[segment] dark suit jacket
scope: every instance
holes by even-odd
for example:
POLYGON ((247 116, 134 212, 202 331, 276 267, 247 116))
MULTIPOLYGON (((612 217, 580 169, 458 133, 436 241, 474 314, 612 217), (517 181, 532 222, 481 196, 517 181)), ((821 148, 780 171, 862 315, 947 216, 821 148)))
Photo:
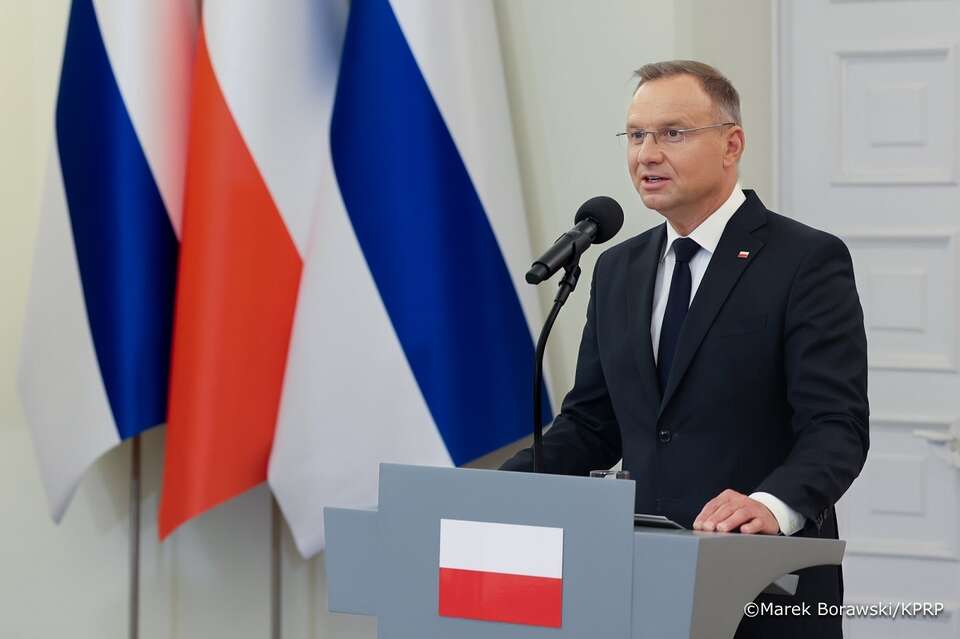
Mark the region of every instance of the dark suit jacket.
MULTIPOLYGON (((636 512, 663 514, 688 527, 706 502, 728 487, 746 494, 756 491, 770 492, 809 520, 799 535, 838 538, 833 506, 862 469, 868 448, 867 351, 861 310, 849 251, 840 239, 767 210, 753 191, 745 191, 747 199, 728 222, 687 314, 666 388, 660 390, 649 331, 656 271, 666 235, 665 223, 605 251, 596 263, 574 385, 543 442, 546 472, 579 475, 611 467, 620 459, 636 481, 636 512)), ((745 620, 737 636, 840 636, 839 620, 814 619, 745 620)), ((842 602, 842 577, 838 567, 820 567, 802 571, 797 597, 807 601, 842 602)), ((532 470, 532 451, 525 449, 506 462, 503 470, 532 470)))

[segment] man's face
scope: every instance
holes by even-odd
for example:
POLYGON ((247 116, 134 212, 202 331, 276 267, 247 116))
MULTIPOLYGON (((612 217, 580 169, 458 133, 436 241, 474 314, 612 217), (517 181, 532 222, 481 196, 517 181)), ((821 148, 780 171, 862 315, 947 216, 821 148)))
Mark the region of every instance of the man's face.
MULTIPOLYGON (((658 138, 655 144, 652 135, 647 135, 640 146, 628 139, 627 146, 629 172, 634 185, 646 207, 657 211, 669 218, 671 212, 683 212, 698 209, 698 203, 710 202, 725 189, 731 165, 735 163, 742 145, 742 136, 731 156, 730 135, 741 135, 739 127, 718 127, 685 134, 683 142, 673 144, 658 138)), ((665 128, 694 128, 723 122, 711 100, 694 76, 680 75, 643 83, 636 92, 628 110, 627 130, 645 129, 659 131, 665 128)))

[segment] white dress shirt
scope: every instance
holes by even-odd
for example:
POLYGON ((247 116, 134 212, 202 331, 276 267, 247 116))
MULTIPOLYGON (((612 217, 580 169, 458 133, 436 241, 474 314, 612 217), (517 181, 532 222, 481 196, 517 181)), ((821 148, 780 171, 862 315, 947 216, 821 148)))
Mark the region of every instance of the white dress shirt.
MULTIPOLYGON (((746 199, 739 181, 725 202, 687 236, 695 241, 701 248, 689 262, 691 277, 691 295, 688 305, 692 302, 723 232, 729 220, 746 199)), ((653 301, 650 331, 655 361, 659 360, 658 355, 660 334, 676 260, 673 248, 674 240, 682 236, 667 222, 666 227, 666 242, 659 263, 656 277, 653 301)), ((791 535, 803 528, 806 518, 791 508, 778 498, 771 494, 763 492, 754 492, 749 497, 762 503, 772 512, 778 523, 781 531, 785 535, 791 535)))

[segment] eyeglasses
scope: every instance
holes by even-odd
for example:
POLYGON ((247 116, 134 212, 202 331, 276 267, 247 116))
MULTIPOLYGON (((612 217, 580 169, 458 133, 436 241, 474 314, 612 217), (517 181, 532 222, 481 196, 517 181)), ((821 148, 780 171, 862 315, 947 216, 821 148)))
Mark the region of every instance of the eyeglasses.
POLYGON ((735 121, 692 128, 666 128, 658 130, 651 130, 639 129, 622 132, 616 134, 618 138, 626 139, 631 147, 638 147, 642 145, 647 135, 652 135, 655 144, 659 144, 662 141, 669 144, 678 144, 684 142, 686 134, 703 130, 732 125, 736 125, 735 121))

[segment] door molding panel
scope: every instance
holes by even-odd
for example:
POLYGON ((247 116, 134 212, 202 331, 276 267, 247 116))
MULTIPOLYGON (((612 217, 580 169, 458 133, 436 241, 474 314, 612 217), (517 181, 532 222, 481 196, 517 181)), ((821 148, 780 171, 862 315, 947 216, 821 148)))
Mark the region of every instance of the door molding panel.
POLYGON ((834 185, 957 184, 956 69, 956 44, 939 42, 912 43, 900 42, 834 45, 829 52, 835 96, 831 121, 831 134, 836 142, 831 180, 834 185))
POLYGON ((954 228, 929 228, 914 226, 877 230, 862 228, 841 229, 833 231, 845 241, 853 257, 858 290, 864 310, 869 349, 868 364, 870 369, 883 370, 958 372, 957 327, 960 316, 957 311, 957 260, 958 230, 954 228))

